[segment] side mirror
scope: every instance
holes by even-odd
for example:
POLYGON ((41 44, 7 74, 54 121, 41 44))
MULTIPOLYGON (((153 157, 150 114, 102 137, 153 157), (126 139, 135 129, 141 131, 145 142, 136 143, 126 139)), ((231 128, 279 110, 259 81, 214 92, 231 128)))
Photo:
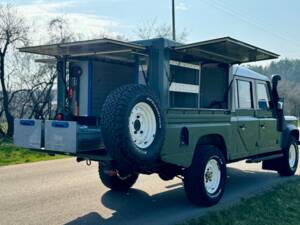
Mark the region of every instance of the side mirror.
POLYGON ((258 105, 259 109, 264 110, 268 110, 269 106, 268 108, 268 103, 265 99, 261 99, 258 101, 258 105))
POLYGON ((278 100, 277 105, 277 109, 279 110, 283 110, 284 106, 284 99, 282 98, 278 100))

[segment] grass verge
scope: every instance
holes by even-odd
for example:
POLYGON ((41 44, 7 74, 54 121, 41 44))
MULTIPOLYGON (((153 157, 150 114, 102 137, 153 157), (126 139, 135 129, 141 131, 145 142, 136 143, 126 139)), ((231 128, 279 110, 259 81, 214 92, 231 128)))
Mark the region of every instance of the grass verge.
POLYGON ((244 199, 238 204, 222 210, 220 211, 209 213, 208 215, 189 221, 183 224, 185 225, 230 225, 300 225, 300 179, 287 184, 284 184, 260 195, 248 199, 244 199))
POLYGON ((16 164, 34 162, 39 161, 50 160, 64 158, 67 156, 58 155, 54 156, 49 156, 48 154, 31 151, 27 149, 16 147, 11 143, 9 142, 0 142, 0 166, 3 166, 16 164))

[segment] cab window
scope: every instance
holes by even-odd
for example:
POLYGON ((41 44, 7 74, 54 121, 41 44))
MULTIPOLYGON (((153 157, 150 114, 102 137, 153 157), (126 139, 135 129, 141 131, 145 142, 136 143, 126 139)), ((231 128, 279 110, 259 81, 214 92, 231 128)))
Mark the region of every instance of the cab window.
POLYGON ((243 109, 251 109, 255 108, 253 106, 252 87, 252 83, 250 81, 238 80, 237 81, 237 98, 238 108, 243 109))
POLYGON ((257 83, 256 87, 257 97, 257 103, 258 109, 262 110, 266 109, 270 109, 270 103, 269 105, 270 100, 269 91, 268 87, 266 83, 257 83))

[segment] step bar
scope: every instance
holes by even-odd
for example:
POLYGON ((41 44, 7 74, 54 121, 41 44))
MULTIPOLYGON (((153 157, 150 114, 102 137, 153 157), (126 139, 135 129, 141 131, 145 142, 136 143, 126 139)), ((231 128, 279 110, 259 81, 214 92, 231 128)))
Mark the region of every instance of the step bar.
POLYGON ((263 161, 270 160, 282 157, 285 155, 282 153, 276 153, 278 154, 267 155, 256 157, 246 160, 246 163, 258 163, 263 161))

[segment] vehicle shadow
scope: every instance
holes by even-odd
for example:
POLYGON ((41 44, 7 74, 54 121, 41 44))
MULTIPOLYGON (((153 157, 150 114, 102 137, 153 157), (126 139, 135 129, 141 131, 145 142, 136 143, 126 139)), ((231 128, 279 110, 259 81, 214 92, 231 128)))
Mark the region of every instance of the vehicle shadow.
POLYGON ((183 186, 181 182, 174 185, 164 186, 171 189, 154 195, 150 195, 142 190, 132 189, 126 193, 119 193, 111 191, 108 191, 101 196, 100 201, 101 206, 110 209, 114 211, 111 217, 107 218, 102 217, 100 212, 92 212, 67 223, 67 225, 98 224, 165 224, 172 223, 171 221, 177 222, 195 216, 200 216, 210 211, 219 209, 229 204, 235 203, 242 198, 246 198, 268 189, 272 186, 294 179, 300 179, 298 175, 291 178, 285 178, 279 177, 276 173, 261 171, 241 170, 234 168, 228 168, 228 178, 225 193, 220 203, 214 207, 206 208, 197 207, 193 205, 186 199, 183 186))
POLYGON ((70 222, 66 225, 97 224, 128 224, 126 223, 135 224, 144 224, 143 221, 150 221, 154 218, 164 217, 166 210, 170 213, 177 213, 172 211, 172 206, 177 205, 188 207, 192 207, 186 199, 184 193, 184 191, 181 184, 179 188, 174 189, 151 196, 147 193, 141 190, 135 189, 134 188, 130 190, 126 193, 120 193, 111 191, 107 191, 104 195, 101 196, 100 203, 101 205, 114 211, 111 217, 106 219, 101 216, 99 212, 93 212, 78 218, 70 222))

